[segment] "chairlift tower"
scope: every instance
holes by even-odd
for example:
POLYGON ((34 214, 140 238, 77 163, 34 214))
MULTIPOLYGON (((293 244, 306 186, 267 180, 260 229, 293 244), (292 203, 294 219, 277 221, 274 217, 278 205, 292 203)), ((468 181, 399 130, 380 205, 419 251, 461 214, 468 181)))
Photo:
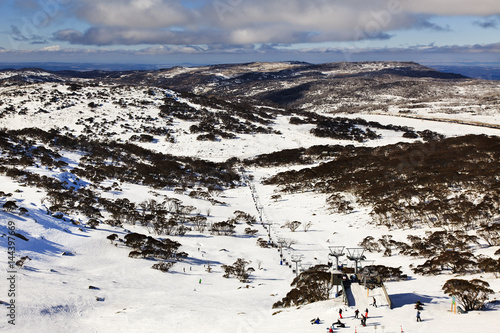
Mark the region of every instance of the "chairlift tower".
POLYGON ((365 250, 364 248, 346 248, 346 249, 348 253, 347 258, 350 260, 355 262, 355 274, 358 274, 358 270, 359 262, 365 258, 363 254, 365 250))
POLYGON ((302 255, 292 255, 291 261, 295 263, 296 267, 295 272, 296 272, 296 276, 298 276, 298 265, 302 260, 302 255))
POLYGON ((279 237, 277 243, 279 244, 280 258, 280 265, 282 265, 283 259, 283 246, 285 245, 286 241, 280 238, 279 237))
MULTIPOLYGON (((333 287, 334 281, 334 276, 335 274, 339 275, 338 270, 339 272, 339 257, 343 256, 344 252, 345 246, 329 246, 330 252, 329 256, 332 256, 336 258, 336 264, 334 268, 332 266, 331 275, 331 280, 330 282, 333 287)), ((336 291, 338 296, 339 290, 339 286, 337 283, 336 287, 336 291)))
POLYGON ((361 278, 362 283, 367 291, 367 298, 369 295, 370 283, 372 283, 372 280, 378 276, 379 276, 379 273, 371 268, 366 268, 369 266, 366 266, 362 271, 361 273, 362 279, 361 278))
POLYGON ((328 255, 336 258, 336 263, 335 270, 338 270, 339 264, 339 257, 343 256, 344 254, 344 252, 345 246, 329 246, 330 252, 332 252, 328 255))

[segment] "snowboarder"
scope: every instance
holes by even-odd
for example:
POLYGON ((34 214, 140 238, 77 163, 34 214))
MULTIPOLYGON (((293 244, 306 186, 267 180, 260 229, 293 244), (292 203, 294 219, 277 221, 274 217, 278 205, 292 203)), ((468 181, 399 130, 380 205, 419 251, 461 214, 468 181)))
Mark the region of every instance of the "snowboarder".
POLYGON ((340 321, 340 318, 338 321, 332 324, 332 327, 334 327, 334 325, 337 325, 338 328, 344 328, 346 327, 345 324, 340 321))
POLYGON ((368 316, 368 308, 365 309, 365 313, 364 317, 367 318, 368 316))
POLYGON ((421 314, 419 310, 417 310, 417 315, 416 316, 417 322, 421 322, 422 321, 421 318, 421 314))
POLYGON ((375 307, 377 307, 376 300, 375 296, 374 298, 373 296, 373 304, 371 304, 375 307))
POLYGON ((359 319, 358 314, 359 316, 359 311, 357 308, 354 313, 355 313, 355 317, 353 318, 359 319))
POLYGON ((342 314, 342 310, 340 307, 339 311, 339 315, 340 319, 343 319, 342 314))
POLYGON ((362 326, 366 326, 366 318, 362 313, 361 318, 361 324, 362 326))

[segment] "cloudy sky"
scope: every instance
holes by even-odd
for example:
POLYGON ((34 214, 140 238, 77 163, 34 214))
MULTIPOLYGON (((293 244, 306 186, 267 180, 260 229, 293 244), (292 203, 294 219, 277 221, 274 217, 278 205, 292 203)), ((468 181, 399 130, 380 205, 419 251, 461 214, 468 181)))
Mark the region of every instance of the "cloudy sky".
POLYGON ((405 60, 431 64, 500 63, 500 0, 105 0, 0 0, 0 62, 72 62, 160 64, 203 64, 237 62, 293 60, 316 62, 379 60, 405 60))

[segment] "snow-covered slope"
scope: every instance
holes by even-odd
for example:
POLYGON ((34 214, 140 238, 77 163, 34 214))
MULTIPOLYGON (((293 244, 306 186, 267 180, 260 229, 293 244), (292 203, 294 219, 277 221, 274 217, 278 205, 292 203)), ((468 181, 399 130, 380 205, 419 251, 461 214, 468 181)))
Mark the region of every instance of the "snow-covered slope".
MULTIPOLYGON (((93 190, 101 198, 113 201, 124 198, 138 205, 148 200, 163 202, 180 202, 183 207, 195 207, 185 215, 206 217, 208 224, 232 219, 239 210, 257 218, 255 223, 238 222, 233 235, 214 235, 207 230, 196 231, 192 222, 185 223, 192 229, 184 235, 158 235, 140 223, 123 222, 123 227, 100 222, 95 229, 89 227, 89 217, 81 212, 58 215, 50 209, 50 189, 31 185, 3 170, 0 177, 1 205, 13 200, 18 208, 0 211, 0 265, 2 272, 0 288, 0 330, 18 332, 325 332, 327 326, 338 320, 338 310, 342 308, 347 328, 337 330, 348 332, 466 332, 497 327, 500 323, 498 303, 488 304, 488 311, 454 314, 449 311, 451 300, 441 289, 445 281, 453 277, 448 272, 435 276, 416 275, 410 269, 426 260, 397 254, 387 257, 378 252, 366 253, 367 261, 400 268, 411 277, 404 281, 385 283, 394 307, 390 310, 377 290, 363 300, 364 289, 358 287, 356 307, 346 308, 341 297, 298 307, 273 309, 273 304, 285 297, 295 276, 293 259, 301 258, 299 269, 329 262, 329 245, 356 247, 368 235, 379 238, 390 233, 396 240, 405 241, 408 235, 424 236, 428 228, 393 230, 371 224, 370 207, 358 205, 353 197, 354 211, 348 215, 328 211, 325 194, 313 192, 283 193, 274 185, 265 185, 264 180, 282 171, 315 166, 334 157, 326 156, 306 164, 268 167, 236 164, 242 180, 212 193, 209 197, 197 196, 193 192, 209 192, 208 186, 201 182, 196 185, 156 187, 122 180, 119 174, 101 181, 75 176, 75 169, 82 168, 82 160, 93 160, 83 151, 56 148, 52 143, 46 148, 57 150, 66 165, 46 165, 34 155, 35 163, 25 170, 67 182, 65 186, 93 190), (169 273, 150 268, 162 260, 129 258, 131 249, 123 241, 106 239, 113 234, 122 239, 132 232, 178 241, 188 257, 176 259, 169 273), (233 278, 224 278, 224 265, 231 265, 239 258, 245 259, 252 268, 248 281, 241 282, 233 278), (270 236, 273 243, 282 240, 294 241, 292 247, 282 252, 289 265, 281 265, 280 249, 258 247, 258 238, 268 242, 270 236), (369 306, 368 326, 363 328, 353 316, 357 307, 362 312, 369 306), (287 221, 311 222, 307 230, 301 226, 295 232, 282 227, 287 221), (414 304, 418 300, 424 302, 423 323, 416 323, 414 304), (15 261, 28 255, 23 267, 10 265, 9 245, 15 261), (318 317, 323 321, 320 325, 310 325, 310 319, 318 317), (9 323, 8 313, 15 313, 15 326, 9 323), (379 308, 370 307, 373 296, 377 297, 379 308), (14 230, 28 240, 9 234, 14 230), (254 230, 253 235, 246 232, 247 227, 254 230), (15 308, 9 305, 14 300, 15 308)), ((399 142, 416 142, 421 138, 404 138, 401 131, 374 128, 379 138, 365 141, 341 140, 311 135, 312 123, 290 125, 291 117, 306 116, 275 111, 267 125, 243 118, 242 112, 232 115, 242 124, 254 124, 271 129, 266 133, 252 132, 238 133, 231 139, 217 137, 216 141, 200 141, 190 127, 201 124, 198 120, 159 116, 165 100, 175 100, 196 110, 205 109, 214 117, 225 109, 221 106, 207 105, 167 89, 150 87, 107 85, 74 87, 61 83, 38 83, 25 86, 0 86, 4 112, 0 124, 4 131, 36 127, 66 135, 97 140, 105 147, 112 142, 131 143, 158 153, 199 158, 221 164, 212 169, 219 170, 224 162, 232 158, 243 159, 287 149, 336 144, 363 147, 380 147, 399 142), (151 134, 152 140, 133 139, 142 134, 151 134), (165 129, 159 135, 151 127, 165 129)), ((468 134, 484 134, 500 136, 500 129, 435 121, 360 113, 345 115, 387 125, 409 126, 418 131, 430 130, 450 137, 468 134)), ((491 300, 500 297, 500 282, 491 272, 466 276, 487 280, 494 291, 491 300)), ((473 250, 491 257, 498 247, 487 247, 482 240, 473 250)), ((103 215, 101 221, 114 218, 113 214, 99 206, 103 215)), ((21 167, 21 161, 9 156, 11 165, 21 167)), ((145 166, 155 160, 137 157, 145 166)), ((40 137, 30 142, 34 146, 42 146, 40 137)), ((109 164, 116 163, 110 158, 98 163, 109 164)), ((1 151, 1 157, 7 161, 7 151, 1 151)))

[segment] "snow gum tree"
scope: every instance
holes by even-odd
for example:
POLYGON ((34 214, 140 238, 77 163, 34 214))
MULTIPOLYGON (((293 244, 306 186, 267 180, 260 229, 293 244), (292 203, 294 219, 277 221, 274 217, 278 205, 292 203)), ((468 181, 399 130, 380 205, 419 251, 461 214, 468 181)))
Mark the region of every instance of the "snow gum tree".
POLYGON ((251 262, 238 257, 238 259, 232 264, 234 265, 222 265, 222 269, 223 268, 225 273, 222 277, 228 278, 232 276, 233 276, 238 279, 242 282, 246 282, 250 276, 250 273, 255 270, 247 265, 251 262))
POLYGON ((292 282, 291 286, 294 288, 288 292, 284 298, 273 305, 273 308, 278 308, 295 306, 326 300, 330 298, 332 288, 331 279, 331 274, 327 265, 317 265, 298 275, 292 282))
POLYGON ((482 310, 486 301, 488 300, 489 295, 493 293, 493 290, 489 288, 489 284, 487 282, 477 279, 470 280, 456 279, 449 279, 442 288, 445 293, 456 298, 458 302, 462 305, 465 311, 478 310, 482 310))

